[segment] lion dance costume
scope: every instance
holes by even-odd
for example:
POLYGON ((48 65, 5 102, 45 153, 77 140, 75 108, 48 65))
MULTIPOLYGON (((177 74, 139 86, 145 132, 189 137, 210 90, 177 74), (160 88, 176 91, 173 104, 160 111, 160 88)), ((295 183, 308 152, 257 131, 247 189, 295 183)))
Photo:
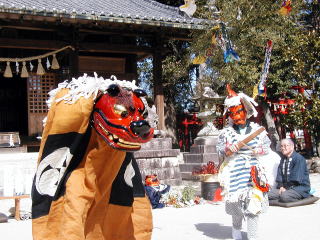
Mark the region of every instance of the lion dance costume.
POLYGON ((149 108, 145 99, 146 93, 142 90, 137 88, 134 82, 107 79, 85 76, 60 83, 57 89, 50 92, 50 98, 48 102, 50 109, 46 119, 40 149, 37 169, 33 183, 32 192, 32 216, 33 236, 34 240, 150 240, 152 230, 152 216, 150 202, 146 197, 140 173, 132 152, 140 149, 142 143, 148 142, 152 138, 156 120, 155 113, 149 108))

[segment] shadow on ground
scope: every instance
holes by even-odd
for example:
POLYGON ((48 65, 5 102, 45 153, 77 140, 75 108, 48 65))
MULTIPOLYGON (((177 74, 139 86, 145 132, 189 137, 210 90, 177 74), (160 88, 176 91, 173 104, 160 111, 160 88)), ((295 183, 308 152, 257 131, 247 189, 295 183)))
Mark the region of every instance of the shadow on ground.
MULTIPOLYGON (((226 226, 216 223, 198 223, 200 224, 195 224, 196 229, 199 231, 203 232, 203 234, 211 238, 216 239, 232 239, 232 230, 231 226, 226 226)), ((247 234, 244 232, 242 232, 242 234, 243 240, 246 240, 247 238, 247 234)))

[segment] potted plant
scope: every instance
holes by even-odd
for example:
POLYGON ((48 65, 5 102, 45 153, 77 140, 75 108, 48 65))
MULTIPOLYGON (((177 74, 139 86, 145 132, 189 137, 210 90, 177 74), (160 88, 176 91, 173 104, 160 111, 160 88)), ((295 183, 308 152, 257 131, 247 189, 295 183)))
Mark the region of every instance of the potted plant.
POLYGON ((213 201, 214 200, 216 191, 220 186, 218 179, 218 170, 219 172, 218 166, 216 166, 214 162, 210 161, 205 165, 201 166, 200 169, 195 169, 192 173, 192 175, 201 177, 200 178, 201 184, 201 195, 204 199, 213 201))

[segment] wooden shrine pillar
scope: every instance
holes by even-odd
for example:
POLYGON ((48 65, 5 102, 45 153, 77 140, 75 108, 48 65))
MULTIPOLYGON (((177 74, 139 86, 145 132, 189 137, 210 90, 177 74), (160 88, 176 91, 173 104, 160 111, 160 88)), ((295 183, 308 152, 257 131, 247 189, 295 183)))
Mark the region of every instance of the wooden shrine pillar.
POLYGON ((72 45, 74 48, 73 52, 71 49, 69 57, 71 77, 78 77, 79 75, 79 38, 79 30, 76 26, 74 29, 73 27, 72 38, 72 45))
POLYGON ((162 70, 162 58, 161 47, 158 45, 153 55, 153 71, 154 91, 155 105, 159 119, 158 126, 158 130, 165 130, 164 113, 164 95, 163 91, 162 70))

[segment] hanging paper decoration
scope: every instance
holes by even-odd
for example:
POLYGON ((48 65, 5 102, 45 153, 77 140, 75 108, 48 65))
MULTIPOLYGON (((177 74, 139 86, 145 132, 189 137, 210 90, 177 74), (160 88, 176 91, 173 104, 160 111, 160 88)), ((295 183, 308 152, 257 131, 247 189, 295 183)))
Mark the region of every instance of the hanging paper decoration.
POLYGON ((213 46, 217 45, 217 38, 216 34, 213 34, 211 39, 211 43, 213 46))
POLYGON ((289 113, 291 110, 291 109, 295 107, 295 100, 291 99, 278 99, 277 101, 273 102, 269 102, 268 101, 269 105, 273 105, 273 107, 271 108, 274 114, 278 115, 281 114, 285 115, 289 113))
MULTIPOLYGON (((220 47, 223 52, 226 52, 226 42, 221 32, 222 31, 219 31, 216 36, 217 43, 220 47)), ((220 27, 219 28, 220 30, 220 27)))
POLYGON ((206 55, 205 53, 206 57, 213 56, 214 47, 213 49, 213 47, 209 47, 206 51, 206 55))
POLYGON ((19 72, 19 64, 16 60, 16 74, 20 73, 19 72))
POLYGON ((193 59, 192 63, 195 64, 200 64, 205 63, 206 59, 205 57, 201 55, 202 56, 198 56, 193 59))
POLYGON ((32 62, 29 62, 30 67, 30 71, 33 71, 34 66, 33 66, 32 62))
POLYGON ((241 21, 242 13, 242 12, 240 8, 238 6, 238 11, 236 19, 239 21, 240 19, 241 21))
POLYGON ((211 38, 211 43, 209 47, 205 50, 205 55, 200 55, 194 58, 192 62, 194 64, 202 64, 206 62, 207 57, 213 56, 214 50, 214 49, 218 43, 216 37, 216 31, 219 30, 219 26, 216 26, 211 29, 214 31, 211 38))
POLYGON ((226 28, 224 23, 221 23, 222 38, 220 39, 225 42, 223 43, 224 47, 222 47, 222 48, 224 52, 224 61, 225 63, 237 61, 240 61, 240 58, 233 48, 232 45, 231 41, 228 36, 226 28))
POLYGON ((29 76, 26 66, 26 62, 24 62, 22 63, 23 67, 22 65, 21 76, 20 74, 21 78, 27 78, 29 76))
POLYGON ((256 97, 256 95, 257 97, 259 93, 258 90, 258 84, 253 87, 252 98, 255 99, 256 97))
POLYGON ((4 77, 9 78, 13 77, 12 76, 12 72, 10 64, 11 62, 15 62, 16 68, 16 72, 18 75, 19 71, 19 64, 21 61, 23 65, 21 71, 21 77, 27 77, 29 76, 28 71, 26 66, 27 62, 29 62, 30 70, 32 72, 34 67, 31 61, 36 60, 38 60, 37 75, 41 75, 45 74, 45 71, 42 65, 41 61, 43 58, 47 58, 46 63, 47 69, 50 69, 50 67, 53 69, 59 69, 60 67, 55 54, 70 48, 73 50, 75 49, 71 46, 64 46, 66 47, 38 56, 29 57, 23 58, 1 58, 0 56, 0 62, 7 62, 7 65, 4 73, 4 77), (52 67, 49 60, 49 56, 53 56, 52 63, 52 67))
POLYGON ((281 7, 279 11, 279 14, 284 15, 282 16, 287 16, 290 12, 292 9, 291 4, 291 0, 284 0, 281 7))
POLYGON ((55 70, 60 68, 59 64, 56 57, 56 54, 53 54, 52 66, 51 67, 52 69, 56 69, 55 70))
POLYGON ((7 62, 6 68, 4 73, 4 77, 8 78, 12 78, 13 77, 10 65, 10 62, 7 62))
POLYGON ((46 66, 48 70, 50 69, 51 65, 49 60, 47 56, 46 62, 46 66))
POLYGON ((42 65, 41 60, 42 59, 38 59, 38 65, 36 74, 38 75, 42 75, 45 74, 45 71, 42 65))
POLYGON ((265 54, 264 64, 258 88, 259 95, 261 95, 266 92, 265 91, 266 87, 265 88, 267 76, 269 71, 270 62, 272 47, 273 44, 271 40, 268 40, 267 42, 265 54))
POLYGON ((179 7, 180 10, 184 12, 190 17, 192 17, 195 12, 197 7, 195 3, 195 0, 184 0, 185 4, 179 7))

